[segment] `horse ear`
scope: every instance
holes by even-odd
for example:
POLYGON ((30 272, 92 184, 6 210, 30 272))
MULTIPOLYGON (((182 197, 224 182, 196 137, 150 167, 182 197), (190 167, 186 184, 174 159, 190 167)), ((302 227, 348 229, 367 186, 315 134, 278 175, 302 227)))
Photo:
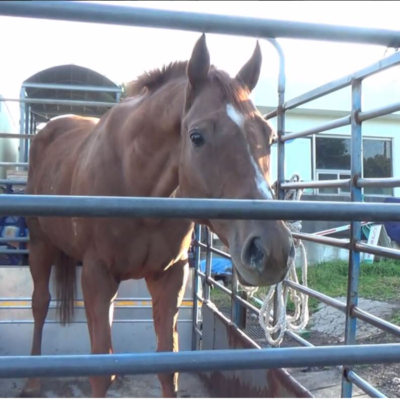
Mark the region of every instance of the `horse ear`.
POLYGON ((190 85, 194 88, 205 81, 207 78, 210 66, 210 56, 207 48, 205 34, 203 34, 198 40, 195 45, 187 68, 187 74, 189 81, 190 85))
POLYGON ((262 61, 262 56, 260 46, 258 40, 255 49, 252 56, 248 62, 244 65, 240 71, 236 76, 236 78, 240 83, 241 85, 246 87, 250 92, 255 88, 259 79, 262 61))

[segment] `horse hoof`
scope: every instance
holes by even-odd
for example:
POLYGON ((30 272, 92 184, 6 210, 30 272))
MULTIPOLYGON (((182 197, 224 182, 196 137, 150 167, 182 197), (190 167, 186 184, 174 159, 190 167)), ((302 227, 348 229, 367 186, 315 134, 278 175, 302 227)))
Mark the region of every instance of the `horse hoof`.
POLYGON ((31 379, 33 380, 29 380, 23 389, 20 395, 20 398, 34 398, 41 397, 41 384, 39 380, 37 379, 31 379))
POLYGON ((41 395, 40 391, 35 391, 25 390, 26 389, 22 390, 21 395, 20 393, 20 398, 39 398, 41 397, 40 393, 41 395))

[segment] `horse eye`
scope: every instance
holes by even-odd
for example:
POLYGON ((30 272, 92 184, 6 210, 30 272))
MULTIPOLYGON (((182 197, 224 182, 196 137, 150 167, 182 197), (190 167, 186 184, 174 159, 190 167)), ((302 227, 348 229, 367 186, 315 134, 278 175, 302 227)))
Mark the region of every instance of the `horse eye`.
POLYGON ((204 139, 202 135, 197 131, 190 133, 190 138, 194 146, 199 147, 203 145, 204 143, 204 139))

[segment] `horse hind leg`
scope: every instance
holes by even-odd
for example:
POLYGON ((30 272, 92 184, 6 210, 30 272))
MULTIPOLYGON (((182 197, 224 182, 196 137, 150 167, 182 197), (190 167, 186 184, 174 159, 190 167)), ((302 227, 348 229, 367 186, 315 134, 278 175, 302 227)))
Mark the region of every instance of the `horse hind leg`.
MULTIPOLYGON (((41 240, 35 240, 34 230, 29 233, 31 237, 29 246, 30 254, 29 253, 30 270, 33 280, 32 309, 34 321, 34 327, 31 354, 33 356, 41 355, 42 339, 43 327, 48 311, 51 298, 49 290, 49 284, 51 269, 54 260, 55 250, 53 246, 41 240)), ((21 397, 37 397, 41 389, 41 383, 39 378, 30 378, 27 382, 22 392, 21 397)))

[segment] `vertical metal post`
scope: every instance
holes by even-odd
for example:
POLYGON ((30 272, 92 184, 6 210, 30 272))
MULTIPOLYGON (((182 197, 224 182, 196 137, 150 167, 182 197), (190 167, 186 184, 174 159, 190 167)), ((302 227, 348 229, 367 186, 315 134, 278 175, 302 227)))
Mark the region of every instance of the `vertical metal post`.
MULTIPOLYGON (((198 340, 197 333, 195 328, 198 328, 198 286, 199 288, 198 281, 198 272, 200 265, 200 247, 196 245, 195 249, 194 258, 193 285, 193 321, 192 344, 192 349, 193 351, 198 349, 198 340)), ((201 241, 201 226, 196 224, 195 229, 195 240, 201 241)))
MULTIPOLYGON (((285 73, 285 59, 283 50, 279 43, 274 39, 267 39, 275 48, 278 54, 279 58, 278 94, 277 124, 277 131, 278 139, 277 143, 278 147, 277 188, 277 196, 279 200, 283 200, 285 195, 284 190, 281 189, 281 185, 285 180, 285 142, 281 140, 285 132, 285 111, 284 107, 286 78, 285 73)), ((274 324, 276 324, 277 306, 277 293, 275 293, 274 300, 274 311, 273 316, 274 324)))
MULTIPOLYGON (((20 103, 20 134, 24 134, 25 132, 25 122, 26 106, 24 102, 20 103)), ((24 153, 25 155, 24 148, 24 139, 20 139, 19 143, 19 151, 18 162, 24 162, 24 153)), ((25 99, 25 89, 26 88, 22 87, 20 93, 20 97, 21 99, 25 99)))
POLYGON ((238 303, 235 297, 237 295, 238 291, 238 281, 237 274, 235 268, 232 268, 232 285, 231 306, 231 318, 232 322, 239 326, 240 321, 239 320, 239 314, 238 316, 240 309, 238 303))
POLYGON ((238 289, 239 287, 237 273, 233 265, 232 272, 232 284, 231 307, 231 319, 234 324, 241 329, 245 329, 246 325, 246 310, 239 302, 236 298, 237 294, 246 300, 248 299, 243 292, 239 294, 238 289))
MULTIPOLYGON (((361 104, 362 80, 354 80, 352 83, 352 100, 351 123, 351 173, 352 177, 351 190, 351 202, 362 202, 362 189, 356 187, 357 179, 362 177, 363 158, 362 143, 362 131, 361 122, 359 122, 357 116, 361 109, 361 104)), ((349 257, 348 287, 347 300, 346 320, 345 343, 351 345, 355 344, 356 340, 356 334, 357 322, 356 318, 351 315, 351 311, 358 303, 358 289, 360 269, 360 254, 355 248, 355 243, 361 239, 361 222, 351 222, 351 249, 349 257)), ((343 366, 342 389, 342 397, 348 398, 352 398, 352 384, 346 377, 349 367, 343 366)))
POLYGON ((204 289, 204 301, 206 302, 210 301, 210 285, 208 282, 208 278, 211 277, 212 263, 212 255, 211 248, 213 243, 213 239, 212 234, 209 228, 207 228, 206 231, 206 243, 207 247, 206 262, 206 267, 205 276, 206 274, 204 289))
MULTIPOLYGON (((314 133, 312 136, 311 148, 312 160, 312 164, 311 168, 312 174, 311 179, 313 180, 317 180, 316 167, 317 169, 316 162, 316 136, 314 133)), ((313 194, 316 195, 318 194, 318 189, 312 189, 313 194)))
MULTIPOLYGON (((25 110, 25 134, 29 134, 30 133, 31 119, 31 111, 30 113, 31 107, 28 105, 25 110)), ((23 162, 27 162, 28 160, 28 139, 25 139, 24 144, 24 157, 23 162)), ((24 166, 22 169, 26 169, 24 166)))

